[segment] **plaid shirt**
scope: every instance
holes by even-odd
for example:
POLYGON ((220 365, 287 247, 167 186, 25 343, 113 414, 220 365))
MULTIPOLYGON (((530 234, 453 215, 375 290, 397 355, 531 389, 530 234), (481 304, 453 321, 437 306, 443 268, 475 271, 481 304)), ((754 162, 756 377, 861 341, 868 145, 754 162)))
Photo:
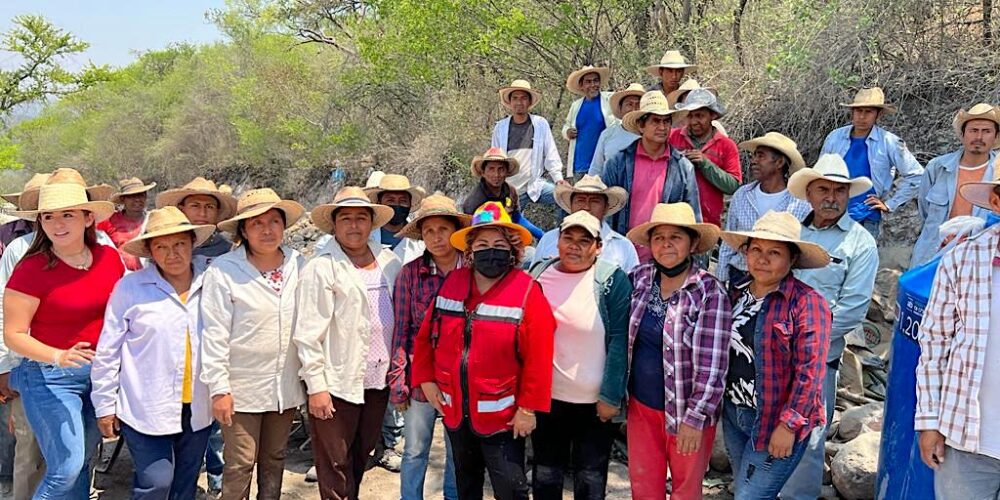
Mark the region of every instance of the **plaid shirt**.
POLYGON ((950 445, 963 451, 978 453, 980 438, 979 391, 983 371, 991 318, 991 300, 997 286, 992 280, 994 260, 1000 253, 1000 224, 961 244, 943 256, 937 270, 932 290, 919 328, 918 339, 922 353, 916 370, 916 394, 915 431, 936 430, 943 434, 950 445))
MULTIPOLYGON (((732 316, 731 306, 723 286, 714 276, 695 266, 683 285, 666 300, 667 308, 664 320, 663 345, 665 412, 667 431, 676 435, 680 422, 699 430, 717 424, 728 363, 732 316)), ((649 303, 654 280, 659 278, 653 262, 637 266, 630 275, 634 285, 629 326, 629 366, 631 367, 632 351, 641 320, 649 303)), ((634 383, 658 383, 655 381, 637 381, 634 383)))
MULTIPOLYGON (((413 344, 427 311, 435 299, 447 275, 439 271, 431 255, 425 251, 423 256, 406 264, 399 273, 393 293, 393 305, 395 325, 389 374, 390 404, 402 404, 411 398, 423 402, 427 401, 419 387, 411 388, 410 362, 413 352, 413 344)), ((456 268, 463 266, 463 260, 460 254, 456 268)))
MULTIPOLYGON (((778 289, 768 294, 758 319, 754 342, 757 398, 760 415, 759 426, 753 447, 758 450, 766 449, 770 436, 781 422, 796 432, 796 440, 806 439, 813 428, 825 425, 825 414, 822 398, 823 382, 827 368, 826 361, 831 330, 832 316, 826 300, 817 291, 790 275, 782 281, 778 289)), ((744 284, 731 288, 730 298, 735 302, 743 292, 744 284)))

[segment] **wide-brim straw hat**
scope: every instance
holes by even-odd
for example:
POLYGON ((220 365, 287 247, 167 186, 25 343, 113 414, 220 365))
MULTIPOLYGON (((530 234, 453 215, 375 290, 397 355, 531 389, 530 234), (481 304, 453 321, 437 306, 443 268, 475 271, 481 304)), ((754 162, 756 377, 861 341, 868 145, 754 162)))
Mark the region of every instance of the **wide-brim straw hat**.
POLYGON ((508 178, 519 172, 520 165, 517 159, 507 155, 501 148, 491 147, 484 154, 475 156, 471 163, 470 167, 472 175, 476 177, 482 177, 484 164, 492 161, 505 162, 508 164, 508 178))
POLYGON ((567 184, 556 185, 554 192, 554 197, 557 205, 568 213, 572 213, 572 195, 576 193, 599 194, 605 195, 608 200, 606 218, 623 209, 628 199, 628 194, 626 190, 620 187, 608 187, 599 176, 584 175, 577 183, 571 186, 567 184))
POLYGON ((373 203, 363 188, 356 186, 348 186, 341 189, 335 194, 333 202, 317 206, 311 210, 311 218, 314 225, 322 231, 328 234, 333 234, 334 230, 333 212, 340 208, 367 208, 373 210, 372 230, 382 227, 393 218, 394 210, 389 206, 373 203))
POLYGON ((410 194, 411 198, 411 207, 417 207, 426 195, 425 189, 412 185, 406 176, 395 174, 385 174, 379 179, 377 187, 365 188, 364 190, 370 200, 374 203, 378 203, 379 197, 382 193, 389 192, 406 192, 410 194))
POLYGON ((1000 185, 1000 168, 994 172, 994 180, 989 182, 972 182, 964 184, 959 187, 959 194, 966 200, 972 204, 989 210, 993 210, 990 204, 990 197, 996 187, 1000 185))
POLYGON ((824 154, 818 159, 816 164, 811 168, 799 170, 790 176, 787 185, 788 192, 801 200, 807 200, 807 188, 810 183, 816 180, 825 180, 850 185, 849 196, 853 197, 864 193, 871 189, 873 184, 867 177, 861 177, 851 178, 847 165, 841 156, 836 154, 824 154))
POLYGON ((645 93, 641 99, 640 104, 640 109, 626 113, 622 119, 622 125, 625 130, 641 135, 638 125, 639 120, 649 114, 654 114, 662 116, 671 116, 672 123, 687 116, 687 112, 682 110, 671 108, 665 96, 659 91, 651 91, 645 93))
POLYGON ((665 68, 684 69, 697 67, 696 65, 690 64, 687 61, 679 51, 675 50, 671 50, 665 52, 658 64, 651 65, 646 68, 647 72, 652 76, 659 77, 659 68, 665 68))
POLYGON ((531 102, 528 108, 529 113, 537 104, 542 96, 540 92, 532 88, 528 81, 521 79, 516 79, 508 86, 502 88, 498 91, 501 103, 506 109, 512 111, 510 104, 510 95, 516 91, 523 91, 528 93, 531 97, 531 102))
POLYGON ((38 191, 37 207, 33 210, 21 211, 15 211, 12 215, 28 220, 35 220, 39 214, 50 212, 72 210, 83 210, 91 212, 94 216, 97 222, 101 222, 109 218, 116 211, 113 203, 106 201, 90 201, 85 187, 72 183, 49 183, 42 186, 38 191))
POLYGON ((591 65, 587 65, 570 73, 567 78, 566 83, 566 88, 571 92, 578 95, 585 96, 586 92, 582 89, 581 80, 585 75, 592 73, 597 73, 600 78, 602 87, 607 84, 610 72, 609 68, 605 67, 596 67, 591 65))
POLYGON ((395 235, 399 238, 407 238, 417 240, 422 240, 422 235, 420 229, 420 223, 424 220, 431 217, 443 217, 454 218, 458 223, 458 229, 470 226, 472 216, 463 213, 459 210, 455 201, 451 198, 440 193, 436 193, 425 198, 414 214, 409 222, 395 235))
POLYGON ((622 119, 623 115, 620 110, 622 101, 627 97, 634 96, 641 98, 645 93, 645 89, 643 85, 638 83, 630 83, 627 88, 614 92, 609 100, 610 105, 612 112, 617 119, 622 119))
MULTIPOLYGON (((44 185, 49 178, 51 174, 45 173, 35 173, 26 183, 20 192, 0 195, 5 200, 13 204, 19 210, 31 210, 35 208, 30 206, 21 206, 20 202, 22 194, 33 191, 37 192, 43 184, 44 185)), ((33 198, 37 201, 37 196, 33 198)))
MULTIPOLYGON (((74 184, 84 187, 91 201, 108 201, 115 189, 111 186, 106 184, 100 184, 88 186, 82 175, 75 169, 66 167, 62 167, 53 171, 45 182, 45 184, 50 184, 67 183, 74 184)), ((23 206, 25 210, 33 210, 38 204, 39 190, 28 190, 21 193, 19 200, 19 207, 23 206)))
POLYGON ((851 108, 859 108, 863 107, 870 108, 876 108, 890 114, 896 112, 896 107, 885 102, 885 96, 883 90, 879 87, 873 87, 860 89, 855 95, 852 103, 841 103, 839 106, 851 108))
POLYGON ((185 198, 196 195, 212 196, 219 201, 219 220, 229 219, 235 215, 237 210, 237 200, 232 194, 221 191, 214 182, 199 176, 183 186, 165 191, 156 196, 155 204, 158 209, 168 206, 177 206, 182 203, 185 198))
MULTIPOLYGON (((980 119, 992 121, 997 124, 998 129, 1000 129, 1000 110, 990 104, 984 103, 978 103, 967 111, 963 109, 958 111, 953 121, 953 128, 957 137, 961 139, 963 135, 962 129, 965 124, 970 121, 980 119)), ((991 149, 996 149, 1000 148, 1000 134, 997 134, 996 140, 991 147, 991 149)))
POLYGON ((114 203, 121 203, 121 197, 145 193, 155 188, 157 184, 154 181, 146 185, 143 181, 136 177, 132 177, 127 179, 123 179, 119 181, 119 190, 111 196, 111 201, 114 203))
POLYGON ((532 242, 532 233, 519 224, 513 223, 508 213, 499 202, 489 201, 477 208, 472 217, 469 226, 461 229, 453 233, 450 238, 451 245, 458 250, 463 252, 467 250, 466 237, 470 232, 485 228, 503 228, 515 231, 519 234, 522 244, 526 246, 532 242))
POLYGON ((745 141, 739 144, 740 148, 752 153, 756 151, 757 147, 764 146, 774 149, 784 154, 790 161, 789 173, 792 174, 806 167, 805 161, 797 148, 797 144, 791 139, 778 132, 768 132, 764 136, 745 141))
POLYGON ((801 250, 801 255, 793 267, 805 269, 822 268, 829 264, 831 259, 826 250, 818 244, 801 240, 801 224, 795 216, 787 212, 779 212, 771 210, 766 213, 756 221, 751 231, 723 231, 720 236, 728 245, 735 249, 740 249, 749 238, 760 239, 790 243, 795 245, 801 250))
POLYGON ((697 89, 705 89, 718 96, 717 91, 714 87, 703 87, 697 79, 689 78, 680 84, 678 89, 666 94, 668 101, 671 107, 676 107, 678 103, 683 100, 687 93, 697 89))
POLYGON ((294 201, 281 199, 271 188, 260 188, 246 191, 242 193, 237 202, 237 211, 236 215, 217 224, 219 230, 232 233, 236 232, 240 221, 252 218, 265 213, 272 209, 277 209, 283 212, 285 216, 285 229, 299 220, 305 212, 304 206, 294 201))
POLYGON ((670 225, 689 229, 695 231, 699 236, 697 245, 691 250, 692 254, 704 253, 711 250, 718 242, 721 230, 718 226, 708 223, 697 223, 693 209, 689 204, 681 202, 668 204, 660 203, 655 206, 651 215, 650 221, 636 226, 627 232, 627 238, 637 245, 649 246, 649 234, 655 228, 662 225, 670 225))
POLYGON ((125 253, 142 258, 150 258, 151 254, 146 242, 158 237, 188 232, 193 232, 195 236, 193 247, 198 247, 214 234, 216 227, 212 225, 192 225, 189 220, 176 206, 169 205, 150 211, 142 234, 125 243, 121 248, 125 253))

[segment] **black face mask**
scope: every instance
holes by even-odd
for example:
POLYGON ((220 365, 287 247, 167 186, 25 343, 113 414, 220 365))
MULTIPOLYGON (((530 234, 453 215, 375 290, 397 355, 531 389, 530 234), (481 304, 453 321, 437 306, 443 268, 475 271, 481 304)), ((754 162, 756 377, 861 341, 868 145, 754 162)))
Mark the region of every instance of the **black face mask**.
POLYGON ((478 272, 487 278, 494 279, 503 275, 511 269, 512 263, 512 255, 509 249, 490 248, 473 252, 473 268, 478 272))
POLYGON ((406 223, 408 216, 410 212, 410 207, 404 206, 390 205, 394 212, 392 219, 387 224, 394 226, 398 226, 406 223))
POLYGON ((690 256, 676 266, 669 268, 664 266, 654 259, 654 263, 657 270, 662 274, 670 278, 673 278, 678 276, 685 272, 690 266, 692 262, 692 258, 690 256))

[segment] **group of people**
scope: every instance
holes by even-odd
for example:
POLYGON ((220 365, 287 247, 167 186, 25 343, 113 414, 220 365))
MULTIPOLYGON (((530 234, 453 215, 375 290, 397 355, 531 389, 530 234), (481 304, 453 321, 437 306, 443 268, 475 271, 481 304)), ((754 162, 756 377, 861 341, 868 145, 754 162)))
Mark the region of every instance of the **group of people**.
MULTIPOLYGON (((414 186, 405 175, 375 173, 365 187, 347 186, 308 213, 312 223, 325 234, 309 259, 284 243, 286 230, 306 215, 305 207, 264 187, 235 194, 203 177, 155 196, 156 210, 145 210, 155 184, 127 178, 117 187, 87 184, 78 171, 66 168, 33 177, 21 192, 7 195, 21 220, 0 227, 3 328, 0 392, 16 435, 14 498, 86 498, 90 490, 90 460, 100 437, 123 436, 135 464, 132 498, 193 499, 202 464, 223 499, 248 499, 255 474, 258 498, 280 498, 287 441, 297 414, 307 419, 320 497, 326 499, 357 499, 367 465, 402 439, 400 498, 422 498, 436 419, 442 417, 446 433, 445 498, 482 499, 486 475, 497 499, 561 498, 565 478, 572 475, 575 498, 604 498, 613 441, 624 420, 633 498, 699 498, 719 424, 732 465, 736 498, 817 499, 822 482, 826 428, 833 415, 839 363, 847 334, 860 327, 868 307, 878 266, 877 238, 882 217, 916 197, 925 221, 912 265, 930 261, 943 244, 937 226, 954 217, 1000 213, 1000 180, 993 180, 1000 110, 984 103, 958 112, 953 125, 964 147, 921 166, 899 138, 876 123, 893 110, 879 88, 862 89, 848 105, 851 124, 831 132, 816 163, 808 168, 794 140, 775 132, 737 144, 724 131, 725 110, 715 90, 683 78, 690 65, 674 50, 648 69, 660 83, 605 93, 609 69, 587 66, 568 75, 567 88, 578 95, 561 130, 569 145, 566 173, 547 119, 530 113, 542 95, 521 79, 498 91, 510 115, 495 126, 490 149, 470 162, 476 185, 458 200, 414 186), (530 203, 554 203, 562 220, 547 232, 528 221, 522 210, 530 203), (743 185, 740 150, 750 153, 752 181, 743 185), (529 435, 533 454, 530 485, 526 455, 529 435)), ((918 372, 917 428, 927 463, 938 470, 941 499, 1000 490, 994 413, 1000 413, 999 343, 986 341, 1000 319, 992 282, 1000 267, 1000 229, 988 229, 945 254, 921 334, 925 354, 918 372), (953 485, 974 472, 976 490, 953 485)))

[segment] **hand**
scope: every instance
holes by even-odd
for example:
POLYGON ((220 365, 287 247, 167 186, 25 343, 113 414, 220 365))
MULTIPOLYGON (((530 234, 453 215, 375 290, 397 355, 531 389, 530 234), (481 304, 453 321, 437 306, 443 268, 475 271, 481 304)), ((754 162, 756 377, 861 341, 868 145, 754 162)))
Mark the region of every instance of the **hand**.
POLYGON ((704 155, 700 150, 694 149, 684 151, 684 156, 695 165, 700 165, 704 160, 704 155))
POLYGON ((212 408, 213 416, 221 425, 228 426, 232 426, 232 418, 234 414, 234 404, 232 394, 221 395, 213 396, 212 408))
POLYGON ((533 412, 531 414, 527 414, 519 407, 512 421, 507 424, 513 427, 514 438, 526 437, 529 436, 536 426, 536 418, 533 412))
POLYGON ((79 342, 69 349, 61 351, 55 358, 55 364, 60 367, 65 368, 77 368, 83 365, 89 364, 94 356, 95 351, 87 348, 92 344, 86 342, 79 342))
POLYGON ((97 424, 101 435, 105 438, 113 438, 117 436, 120 429, 120 423, 115 414, 97 418, 97 424))
POLYGON ((447 403, 443 395, 435 382, 425 382, 421 384, 421 388, 427 400, 439 413, 443 414, 444 412, 443 407, 447 405, 447 403))
POLYGON ((330 393, 326 391, 323 391, 318 393, 309 395, 308 400, 308 406, 310 415, 315 418, 321 420, 327 420, 333 418, 335 411, 330 393))
POLYGON ((677 446, 678 452, 682 455, 691 455, 699 451, 701 444, 703 431, 695 428, 687 424, 681 423, 678 430, 677 441, 677 446))
POLYGON ((393 405, 396 411, 401 413, 405 413, 408 409, 410 406, 410 400, 408 399, 402 403, 396 404, 393 405))
POLYGON ((566 134, 569 139, 572 140, 576 139, 578 135, 578 131, 574 128, 571 128, 567 130, 567 134, 566 134))
POLYGON ((556 182, 557 187, 558 186, 566 186, 568 187, 572 185, 567 181, 568 180, 563 179, 556 182))
POLYGON ((773 457, 777 459, 784 459, 791 455, 795 440, 795 433, 785 425, 780 423, 772 434, 768 447, 768 453, 773 457))
POLYGON ((922 461, 929 467, 934 470, 938 470, 941 464, 944 463, 945 447, 945 438, 941 433, 935 430, 930 430, 926 431, 921 431, 919 437, 919 445, 922 461))
POLYGON ((4 403, 4 404, 18 397, 18 393, 12 389, 9 385, 9 377, 10 373, 8 372, 6 373, 0 374, 0 402, 4 403))
POLYGON ((618 415, 620 412, 619 408, 610 405, 602 401, 598 401, 596 405, 597 413, 599 419, 603 422, 607 422, 618 415))
POLYGON ((887 206, 883 201, 873 194, 869 194, 864 203, 869 207, 873 209, 878 210, 882 212, 889 212, 889 208, 887 206))

